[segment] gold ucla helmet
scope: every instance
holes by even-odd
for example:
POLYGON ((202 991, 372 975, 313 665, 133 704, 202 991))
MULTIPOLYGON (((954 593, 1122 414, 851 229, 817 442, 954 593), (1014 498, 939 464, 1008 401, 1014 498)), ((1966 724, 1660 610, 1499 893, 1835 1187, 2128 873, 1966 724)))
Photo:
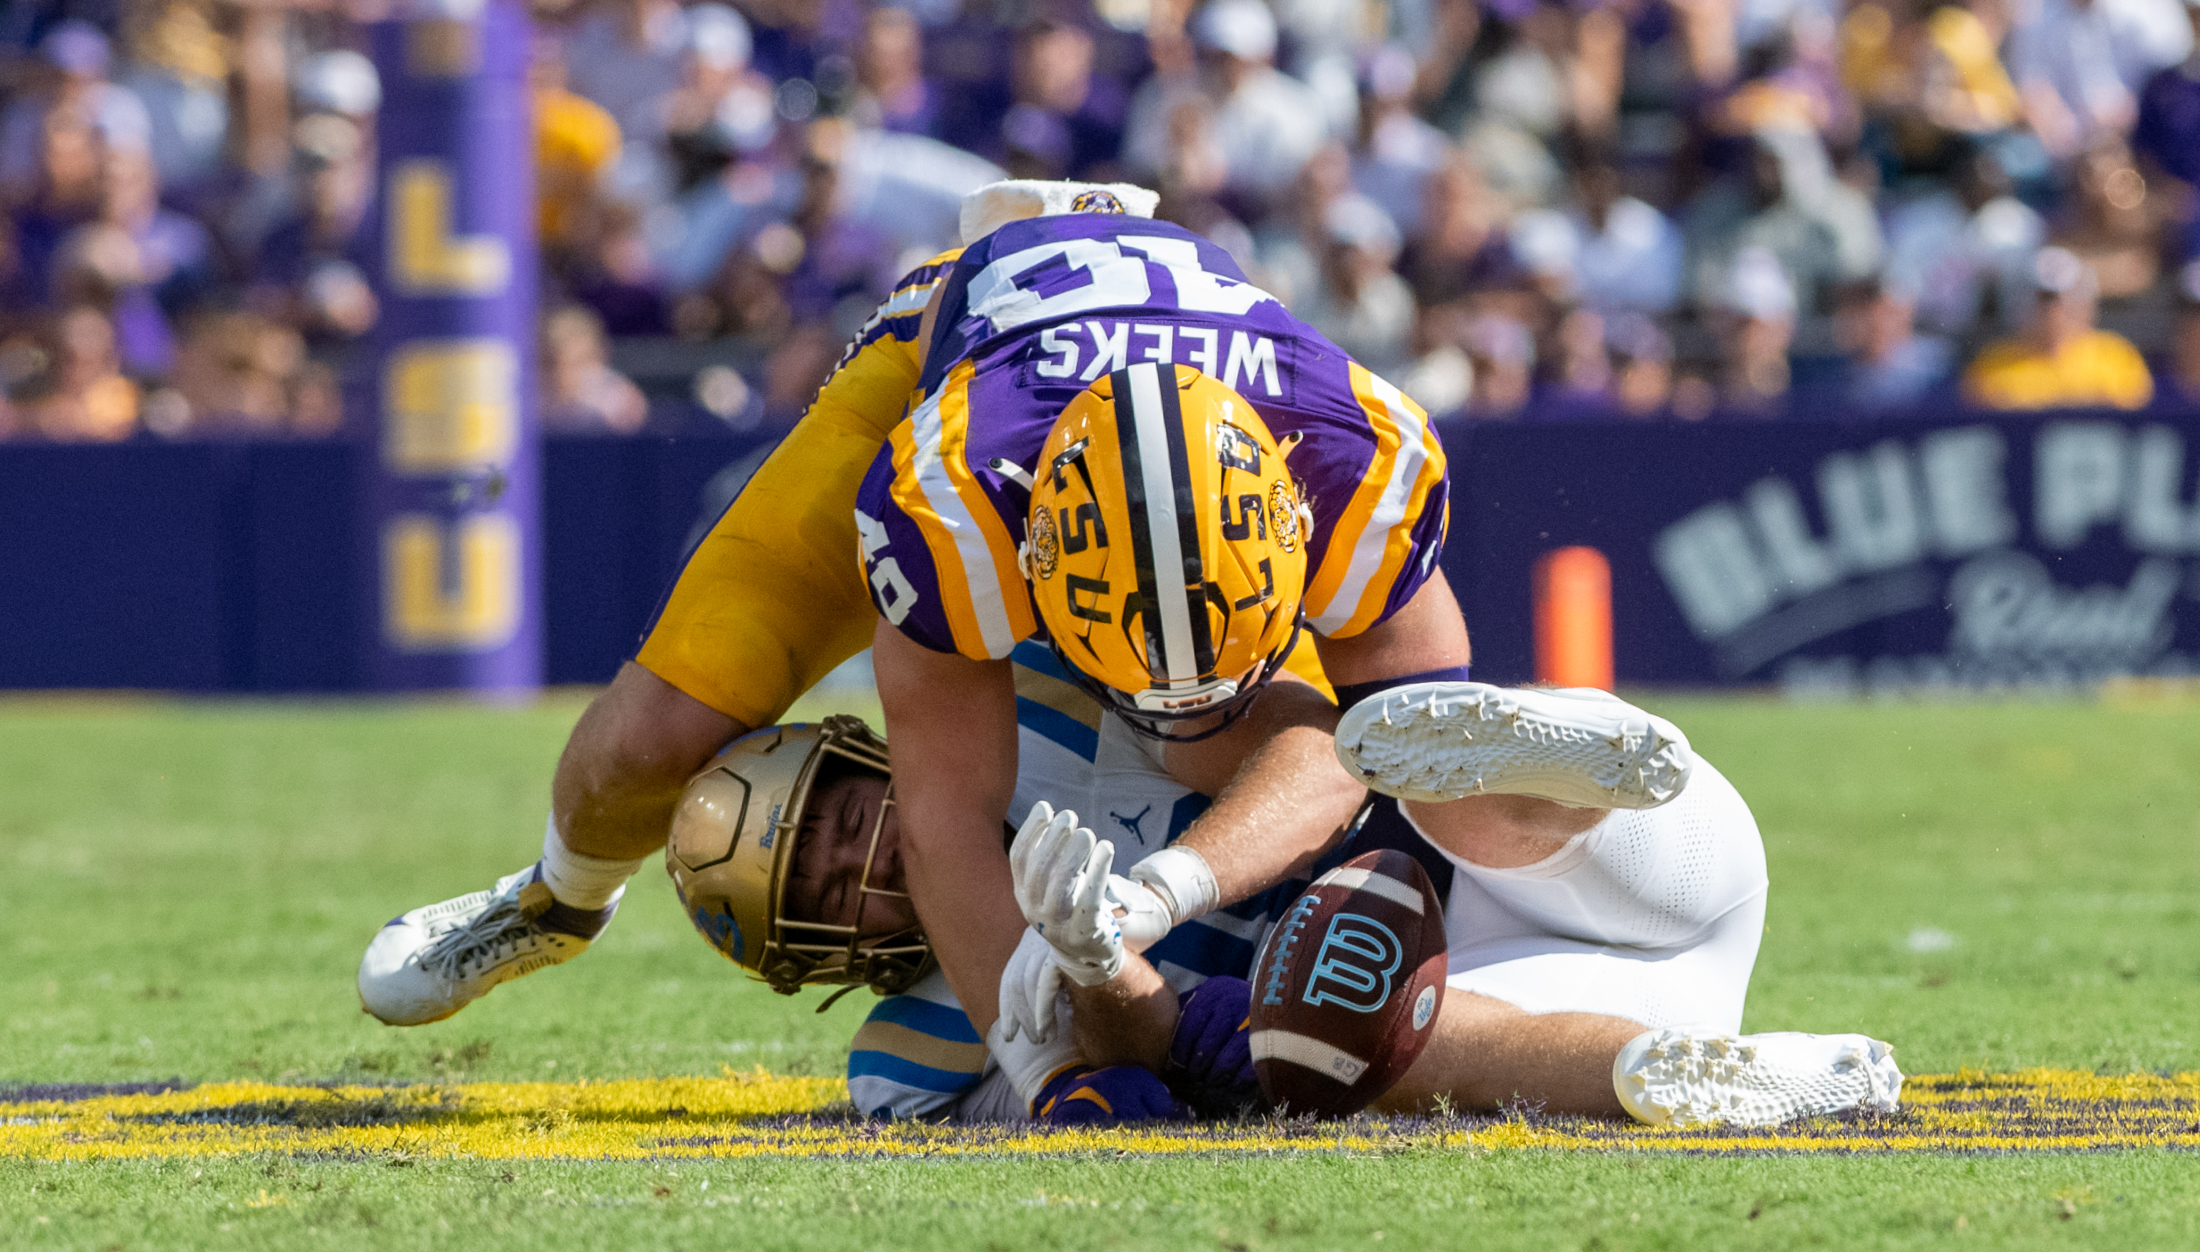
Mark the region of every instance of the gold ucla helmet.
POLYGON ((1301 628, 1309 518, 1280 446, 1254 408, 1232 389, 1190 367, 1139 364, 1101 378, 1068 405, 1052 429, 1034 469, 1026 565, 1039 613, 1060 660, 1094 694, 1142 734, 1166 736, 1172 724, 1223 713, 1225 725, 1246 708, 1287 657, 1301 628))
POLYGON ((834 715, 820 724, 785 725, 756 732, 734 741, 690 781, 674 815, 665 863, 693 925, 716 949, 782 994, 791 994, 804 985, 867 985, 886 995, 906 989, 930 967, 930 948, 915 929, 866 938, 857 925, 835 925, 787 916, 784 900, 812 793, 840 769, 864 771, 889 779, 885 799, 870 830, 860 895, 906 896, 873 883, 880 835, 894 800, 886 743, 859 718, 834 715))

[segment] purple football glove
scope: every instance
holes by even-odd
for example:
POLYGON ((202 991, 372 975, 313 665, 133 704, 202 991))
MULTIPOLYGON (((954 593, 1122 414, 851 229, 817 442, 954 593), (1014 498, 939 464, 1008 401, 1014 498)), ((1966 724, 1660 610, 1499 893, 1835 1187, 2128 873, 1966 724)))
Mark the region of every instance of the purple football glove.
POLYGON ((1032 1102, 1035 1120, 1048 1125, 1063 1126, 1105 1125, 1145 1121, 1185 1119, 1187 1112, 1158 1077, 1136 1065, 1121 1065, 1098 1069, 1081 1065, 1069 1067, 1052 1079, 1032 1102))
POLYGON ((1200 1120, 1236 1118, 1265 1107, 1251 1058, 1249 1021, 1251 990, 1246 980, 1226 976, 1211 978, 1180 998, 1179 1017, 1164 1074, 1171 1090, 1200 1120))
POLYGON ((1169 1054, 1170 1065, 1200 1085, 1224 1088, 1240 1088, 1257 1083, 1249 1050, 1250 986, 1245 980, 1227 976, 1212 977, 1180 998, 1179 1017, 1169 1054))

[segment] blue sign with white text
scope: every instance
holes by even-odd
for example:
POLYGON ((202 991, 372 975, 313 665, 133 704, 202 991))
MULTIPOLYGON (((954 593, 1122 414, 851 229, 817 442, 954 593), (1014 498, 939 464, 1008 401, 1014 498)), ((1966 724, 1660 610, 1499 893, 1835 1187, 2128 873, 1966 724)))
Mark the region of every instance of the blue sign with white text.
POLYGON ((1600 548, 1612 563, 1616 671, 1621 682, 1686 684, 1775 683, 1800 694, 1882 689, 2056 687, 2124 674, 2182 675, 2200 670, 2200 456, 2187 456, 2200 425, 2155 414, 2063 414, 1858 423, 1475 428, 1453 434, 1454 518, 1445 560, 1475 640, 1477 677, 1518 682, 1533 676, 1530 594, 1533 562, 1547 550, 1577 544, 1600 548))

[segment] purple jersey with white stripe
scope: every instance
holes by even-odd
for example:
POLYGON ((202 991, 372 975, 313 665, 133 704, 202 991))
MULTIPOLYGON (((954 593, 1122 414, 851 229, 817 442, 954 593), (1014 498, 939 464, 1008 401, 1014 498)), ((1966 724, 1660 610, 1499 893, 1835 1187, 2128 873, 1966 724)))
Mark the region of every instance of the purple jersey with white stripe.
POLYGON ((1093 381, 1139 362, 1188 365, 1221 381, 1252 404, 1279 440, 1303 436, 1288 462, 1314 515, 1304 602, 1309 626, 1322 636, 1350 637, 1394 613, 1434 570, 1446 527, 1448 481, 1442 448, 1422 409, 1250 284, 1222 249, 1172 224, 1114 214, 1072 214, 1013 222, 965 250, 946 281, 916 405, 870 468, 857 500, 865 572, 878 610, 909 637, 933 649, 998 660, 1040 628, 1015 552, 1024 537, 1030 491, 993 463, 1029 470, 1063 408, 1093 381))

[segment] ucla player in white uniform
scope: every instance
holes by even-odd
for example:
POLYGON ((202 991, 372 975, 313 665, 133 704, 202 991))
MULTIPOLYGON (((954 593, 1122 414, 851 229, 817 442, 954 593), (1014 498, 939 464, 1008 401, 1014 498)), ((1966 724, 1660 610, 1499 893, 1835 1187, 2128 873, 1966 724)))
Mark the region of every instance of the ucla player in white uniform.
MULTIPOLYGON (((1668 724, 1601 692, 1506 691, 1475 684, 1429 684, 1397 691, 1347 715, 1341 755, 1407 804, 1383 801, 1307 875, 1380 845, 1416 852, 1446 899, 1450 997, 1431 1048, 1377 1108, 1409 1111, 1440 1095, 1458 1107, 1484 1110, 1522 1099, 1556 1113, 1627 1114, 1652 1124, 1773 1123, 1799 1115, 1896 1107, 1902 1078, 1886 1045, 1859 1035, 1738 1034, 1764 916, 1766 878, 1759 830, 1739 793, 1668 724), (1419 832, 1411 811, 1454 795, 1535 796, 1601 815, 1583 831, 1558 838, 1526 823, 1463 854, 1419 832), (1627 741, 1655 735, 1675 749, 1646 767, 1627 741)), ((1103 1121, 1232 1112, 1253 1102, 1243 979, 1260 941, 1305 884, 1302 877, 1153 937, 1112 915, 1119 997, 1081 996, 1074 1017, 1042 961, 1019 960, 1004 979, 1001 1012, 1020 1028, 990 1054, 938 971, 911 962, 914 913, 897 906, 867 925, 863 896, 902 903, 897 831, 877 807, 862 821, 812 821, 792 788, 771 872, 752 881, 781 883, 782 917, 726 903, 729 869, 716 859, 733 806, 694 803, 710 786, 707 774, 680 812, 670 862, 691 915, 715 946, 770 979, 780 952, 802 949, 823 957, 786 985, 864 981, 890 987, 851 1044, 850 1097, 869 1115, 994 1120, 1103 1121), (823 944, 799 939, 823 914, 839 927, 823 944), (826 883, 835 859, 859 889, 836 895, 826 883), (749 918, 739 939, 728 935, 727 917, 749 918), (682 856, 722 868, 689 871, 682 856), (882 965, 874 950, 903 954, 882 965)), ((1131 862, 1162 848, 1204 810, 1207 798, 1167 776, 1149 740, 1131 733, 1067 679, 1047 649, 1029 645, 1015 653, 1021 756, 1014 812, 1074 807, 1092 821, 1026 822, 1014 855, 1022 901, 1099 894, 1078 879, 1105 830, 1114 856, 1131 862), (1051 835, 1070 853, 1050 858, 1036 847, 1051 835)), ((734 763, 770 795, 781 794, 754 769, 734 763)), ((720 760, 755 754, 760 735, 720 760)))
MULTIPOLYGON (((784 992, 809 984, 865 983, 886 992, 852 1040, 848 1071, 851 1099, 870 1116, 1014 1120, 1053 1109, 1056 1122, 1231 1112, 1258 1101, 1248 1074, 1215 1075, 1206 1064, 1159 1065, 1187 1107, 1151 1076, 1114 1067, 1084 1065, 1070 1028, 1027 1033, 990 1054, 937 968, 911 959, 914 918, 904 902, 898 821, 883 816, 892 806, 849 807, 825 797, 834 771, 810 766, 823 783, 801 779, 798 747, 812 757, 853 751, 848 737, 870 740, 869 732, 838 718, 837 728, 765 731, 736 743, 694 785, 676 814, 667 860, 690 916, 713 946, 784 992), (721 800, 729 773, 743 780, 739 794, 772 796, 771 805, 721 800)), ((1134 735, 1073 683, 1047 648, 1029 643, 1014 650, 1020 756, 1013 812, 1090 812, 1130 861, 1159 850, 1186 832, 1210 800, 1160 769, 1152 741, 1134 735)), ((1175 927, 1148 948, 1142 968, 1157 970, 1172 999, 1184 995, 1201 1021, 1221 1013, 1230 1032, 1244 1016, 1242 991, 1232 1009, 1203 1004, 1196 990, 1218 977, 1241 988, 1261 938, 1309 879, 1299 876, 1175 927)), ((1362 850, 1346 842, 1308 870, 1309 876, 1362 850)), ((867 764, 883 769, 883 744, 867 764)))
MULTIPOLYGON (((1445 901, 1449 993, 1425 1053, 1375 1108, 1403 1112, 1441 1102, 1484 1110, 1522 1099, 1556 1113, 1627 1114, 1651 1124, 1773 1124, 1803 1115, 1896 1107, 1903 1079, 1887 1044, 1862 1035, 1740 1034, 1748 982, 1764 927, 1767 882, 1761 837, 1746 802, 1673 725, 1602 691, 1503 689, 1464 681, 1407 684, 1357 703, 1339 723, 1338 758, 1388 800, 1378 802, 1345 852, 1386 845, 1419 852, 1445 901), (1424 819, 1453 805, 1444 825, 1424 819)), ((1100 841, 1083 832, 1068 854, 1017 854, 1019 898, 1067 961, 1119 963, 1117 995, 1079 997, 1080 1012, 1105 1011, 1105 1022, 1078 1021, 1077 1036, 1093 1064, 1155 1057, 1169 999, 1135 958, 1112 955, 1136 920, 1076 915, 1065 902, 1093 897, 1078 865, 1100 841)), ((1002 990, 1004 1017, 1043 1025, 1051 991, 1018 988, 1013 966, 1002 990)))

